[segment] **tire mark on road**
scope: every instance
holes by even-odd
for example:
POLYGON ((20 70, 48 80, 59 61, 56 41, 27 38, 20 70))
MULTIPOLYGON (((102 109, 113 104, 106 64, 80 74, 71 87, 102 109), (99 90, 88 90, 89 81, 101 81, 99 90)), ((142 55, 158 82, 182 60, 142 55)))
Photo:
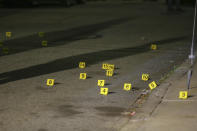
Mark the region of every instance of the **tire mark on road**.
MULTIPOLYGON (((73 28, 66 30, 57 31, 53 32, 47 32, 43 38, 38 37, 38 34, 35 34, 30 36, 14 39, 9 40, 4 42, 5 47, 9 48, 9 53, 7 54, 6 55, 9 55, 18 53, 35 49, 42 48, 41 42, 44 40, 47 40, 48 42, 48 46, 46 47, 53 47, 68 44, 74 41, 82 39, 89 38, 89 36, 93 35, 97 32, 111 27, 112 26, 124 23, 130 20, 132 20, 132 18, 118 18, 120 19, 115 19, 107 21, 100 23, 82 26, 73 28)), ((0 51, 0 56, 1 56, 5 55, 3 52, 3 48, 1 48, 0 51)))
POLYGON ((72 56, 59 59, 45 63, 28 67, 21 69, 16 70, 3 73, 0 74, 0 84, 4 84, 5 83, 23 79, 34 77, 42 75, 48 74, 71 69, 78 68, 78 62, 81 61, 85 61, 88 65, 92 65, 103 61, 115 59, 138 54, 150 51, 150 44, 151 43, 158 43, 158 45, 166 44, 170 44, 170 43, 179 41, 184 40, 188 37, 185 36, 180 36, 182 37, 178 37, 166 39, 158 41, 150 42, 150 43, 146 43, 142 45, 134 47, 122 48, 118 49, 106 50, 95 52, 77 55, 76 56, 72 56))

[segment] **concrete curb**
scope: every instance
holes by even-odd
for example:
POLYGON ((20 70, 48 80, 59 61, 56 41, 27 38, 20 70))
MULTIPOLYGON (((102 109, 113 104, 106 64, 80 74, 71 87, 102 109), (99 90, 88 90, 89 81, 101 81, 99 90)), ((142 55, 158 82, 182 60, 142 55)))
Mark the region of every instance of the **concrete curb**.
POLYGON ((144 122, 149 119, 154 112, 162 101, 171 85, 174 81, 179 80, 182 76, 186 75, 187 72, 189 68, 188 60, 187 60, 181 64, 178 68, 174 70, 172 74, 158 86, 155 90, 151 91, 148 89, 142 93, 140 98, 133 104, 133 109, 130 110, 136 111, 136 115, 130 118, 130 120, 123 126, 118 130, 123 131, 137 130, 142 124, 144 122))

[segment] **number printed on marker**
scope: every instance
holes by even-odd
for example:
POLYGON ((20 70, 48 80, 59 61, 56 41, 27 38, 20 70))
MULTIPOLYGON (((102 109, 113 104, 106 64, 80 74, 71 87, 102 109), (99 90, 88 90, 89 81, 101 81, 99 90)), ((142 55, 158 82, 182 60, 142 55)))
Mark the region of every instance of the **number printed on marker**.
POLYGON ((11 37, 12 33, 10 32, 6 32, 6 37, 11 37))
POLYGON ((42 41, 42 46, 46 46, 45 47, 48 45, 48 41, 42 41))
POLYGON ((114 70, 115 66, 116 65, 111 64, 107 64, 105 62, 102 66, 102 69, 109 70, 114 70))
POLYGON ((39 37, 44 37, 45 33, 44 32, 40 32, 38 33, 39 37))
POLYGON ((106 72, 106 76, 111 76, 109 77, 113 76, 113 70, 107 70, 106 72))
POLYGON ((102 69, 108 69, 108 65, 110 64, 104 63, 103 62, 102 69))
POLYGON ((152 44, 151 47, 152 50, 157 50, 157 45, 156 44, 152 44))
POLYGON ((80 79, 85 80, 87 78, 87 74, 85 73, 80 73, 80 79))
POLYGON ((182 99, 187 99, 188 95, 188 92, 186 91, 180 91, 179 94, 179 98, 182 99))
POLYGON ((148 81, 149 79, 149 74, 142 74, 142 80, 144 81, 148 81))
POLYGON ((132 87, 131 84, 132 83, 125 83, 124 86, 124 90, 129 91, 130 91, 132 87))
POLYGON ((155 89, 157 86, 156 82, 154 81, 150 83, 149 86, 151 90, 155 89))
POLYGON ((109 64, 108 66, 108 70, 114 70, 115 66, 116 65, 109 64))
POLYGON ((100 94, 103 95, 108 95, 108 88, 100 88, 100 94))
POLYGON ((85 62, 80 62, 79 64, 79 68, 83 69, 83 67, 84 69, 86 65, 85 62))
POLYGON ((105 84, 105 80, 98 80, 98 86, 99 86, 103 87, 105 84))
POLYGON ((54 81, 56 80, 53 79, 48 79, 47 82, 48 87, 49 86, 53 86, 54 85, 54 81))

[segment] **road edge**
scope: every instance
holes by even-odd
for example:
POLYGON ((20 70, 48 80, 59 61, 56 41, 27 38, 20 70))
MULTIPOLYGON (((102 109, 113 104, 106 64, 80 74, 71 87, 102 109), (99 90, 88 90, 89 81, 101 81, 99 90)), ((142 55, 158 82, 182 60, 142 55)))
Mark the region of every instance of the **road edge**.
POLYGON ((159 80, 159 86, 155 89, 152 91, 149 89, 148 88, 142 92, 136 100, 131 106, 131 108, 127 111, 122 114, 127 116, 120 119, 118 123, 121 123, 116 126, 116 129, 118 129, 118 131, 124 131, 137 130, 145 121, 149 119, 154 112, 162 101, 166 94, 168 90, 174 81, 178 80, 183 77, 182 76, 186 75, 187 72, 189 68, 188 59, 186 59, 179 65, 177 67, 173 69, 167 74, 159 80))

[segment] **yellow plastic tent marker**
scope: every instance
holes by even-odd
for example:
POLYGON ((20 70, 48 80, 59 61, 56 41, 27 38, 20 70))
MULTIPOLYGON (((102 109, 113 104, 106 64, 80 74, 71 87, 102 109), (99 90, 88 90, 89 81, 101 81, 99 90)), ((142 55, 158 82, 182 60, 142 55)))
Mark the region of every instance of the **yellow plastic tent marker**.
POLYGON ((85 62, 79 62, 79 68, 83 69, 83 67, 84 69, 86 65, 85 62))
POLYGON ((109 77, 113 76, 113 70, 107 70, 106 72, 106 76, 111 76, 109 77))
POLYGON ((148 81, 149 79, 149 74, 142 74, 142 80, 144 81, 148 81))
POLYGON ((38 32, 38 36, 40 37, 44 37, 45 33, 43 32, 38 32))
POLYGON ((9 38, 13 35, 12 34, 11 32, 6 32, 6 37, 9 38))
POLYGON ((179 98, 182 99, 187 99, 188 97, 188 92, 186 91, 180 91, 179 94, 179 98))
POLYGON ((116 65, 112 64, 103 63, 102 68, 102 69, 109 70, 114 70, 115 66, 116 65))
POLYGON ((108 95, 108 88, 100 88, 100 94, 103 95, 108 95))
POLYGON ((49 86, 53 86, 54 85, 54 81, 56 80, 52 79, 47 79, 47 85, 49 86))
POLYGON ((110 64, 104 63, 102 65, 102 69, 106 69, 104 70, 108 69, 108 65, 110 64))
POLYGON ((48 46, 48 41, 44 41, 46 40, 42 41, 42 46, 46 46, 44 47, 48 46))
POLYGON ((87 78, 87 74, 85 73, 80 73, 80 79, 85 80, 87 78))
POLYGON ((115 66, 114 64, 109 64, 108 66, 108 70, 114 70, 115 66))
POLYGON ((157 45, 155 44, 151 44, 151 49, 153 50, 157 50, 157 45))
POLYGON ((133 88, 132 87, 131 83, 125 83, 124 86, 124 90, 129 91, 133 88))
POLYGON ((105 84, 105 80, 98 80, 98 86, 99 86, 103 87, 105 84))
POLYGON ((150 83, 149 86, 151 90, 155 89, 157 86, 156 82, 154 81, 150 83))

